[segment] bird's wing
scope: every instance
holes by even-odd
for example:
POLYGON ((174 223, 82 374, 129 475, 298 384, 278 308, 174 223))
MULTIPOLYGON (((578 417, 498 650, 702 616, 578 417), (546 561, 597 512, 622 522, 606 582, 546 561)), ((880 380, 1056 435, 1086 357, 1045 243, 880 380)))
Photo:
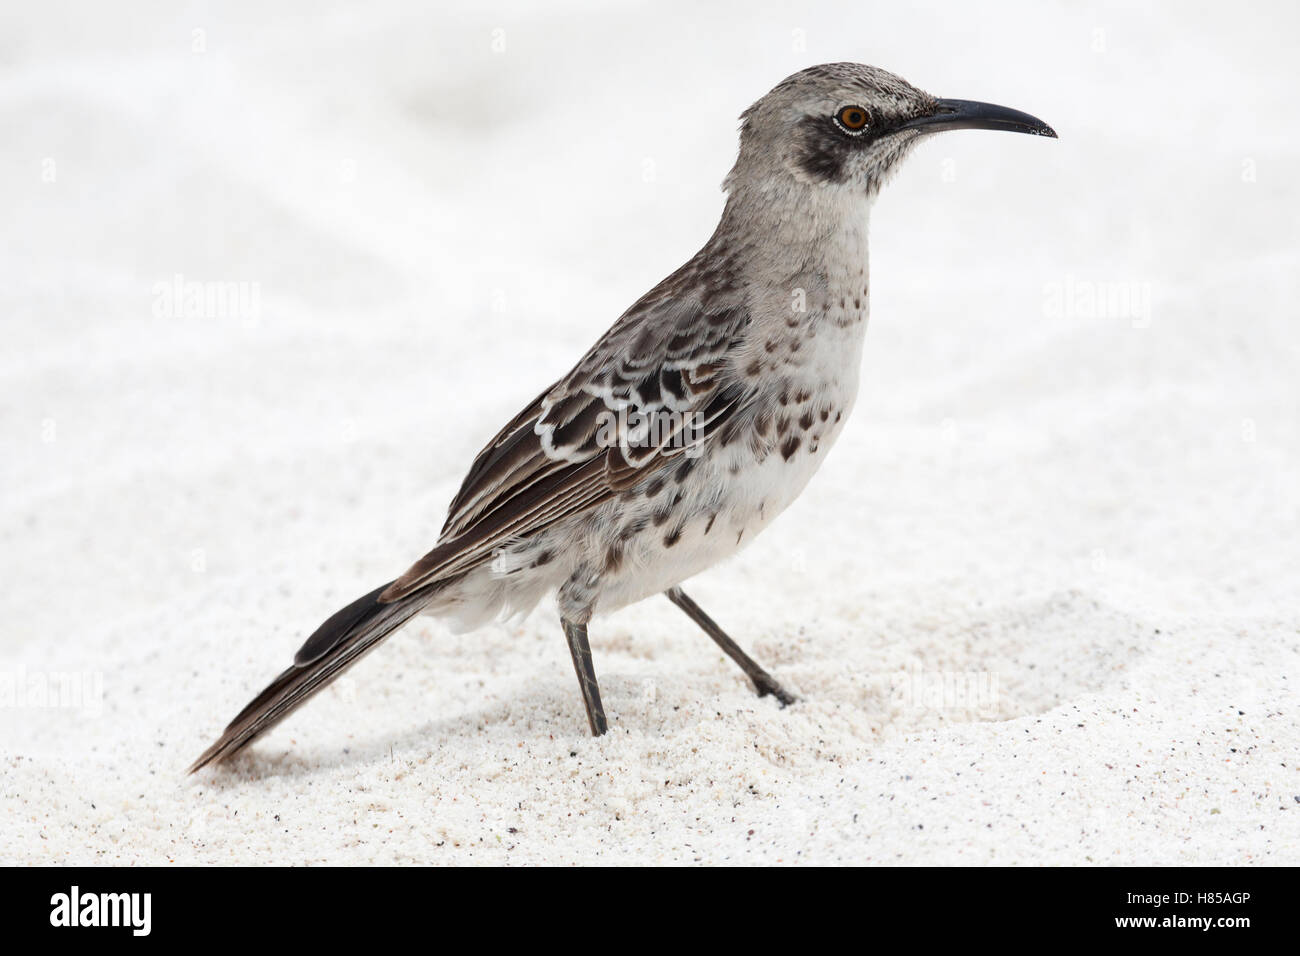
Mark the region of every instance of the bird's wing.
POLYGON ((731 366, 729 353, 750 321, 749 312, 737 302, 703 302, 698 294, 681 294, 682 274, 668 278, 627 312, 567 375, 526 407, 479 453, 452 504, 437 546, 389 587, 380 600, 395 601, 427 585, 484 562, 503 543, 528 536, 568 516, 591 508, 638 482, 697 442, 710 441, 753 395, 731 366), (659 416, 652 431, 648 424, 652 416, 659 416))

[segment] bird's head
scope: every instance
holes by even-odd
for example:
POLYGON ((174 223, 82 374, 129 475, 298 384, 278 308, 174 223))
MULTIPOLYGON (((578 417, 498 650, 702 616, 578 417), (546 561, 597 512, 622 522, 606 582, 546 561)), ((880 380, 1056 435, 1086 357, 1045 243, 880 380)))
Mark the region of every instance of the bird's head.
POLYGON ((919 139, 931 133, 955 129, 993 129, 1055 137, 1055 132, 1038 118, 1016 110, 981 102, 936 98, 886 71, 858 63, 832 63, 807 68, 785 79, 742 114, 740 154, 724 186, 730 193, 746 189, 771 198, 791 191, 802 192, 795 184, 820 190, 847 189, 857 195, 873 196, 893 169, 919 139))

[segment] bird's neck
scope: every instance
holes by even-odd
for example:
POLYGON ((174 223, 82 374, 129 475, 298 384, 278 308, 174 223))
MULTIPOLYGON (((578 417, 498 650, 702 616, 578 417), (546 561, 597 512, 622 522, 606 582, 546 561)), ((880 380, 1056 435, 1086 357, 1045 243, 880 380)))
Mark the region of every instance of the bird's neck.
POLYGON ((865 314, 867 285, 869 196, 846 196, 842 190, 809 189, 777 195, 732 194, 729 198, 718 228, 709 245, 745 271, 749 286, 787 300, 804 295, 821 302, 857 301, 865 314))

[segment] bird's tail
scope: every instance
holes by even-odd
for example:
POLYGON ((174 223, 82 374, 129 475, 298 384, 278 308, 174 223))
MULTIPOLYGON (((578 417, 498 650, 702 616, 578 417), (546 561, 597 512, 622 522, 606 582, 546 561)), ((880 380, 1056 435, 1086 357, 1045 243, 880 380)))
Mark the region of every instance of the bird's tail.
POLYGON ((294 664, 282 673, 238 714, 221 735, 188 769, 191 774, 211 762, 224 760, 242 749, 335 679, 345 670, 427 605, 441 586, 413 593, 390 603, 380 602, 380 595, 390 584, 385 584, 345 607, 326 620, 308 639, 295 656, 294 664))

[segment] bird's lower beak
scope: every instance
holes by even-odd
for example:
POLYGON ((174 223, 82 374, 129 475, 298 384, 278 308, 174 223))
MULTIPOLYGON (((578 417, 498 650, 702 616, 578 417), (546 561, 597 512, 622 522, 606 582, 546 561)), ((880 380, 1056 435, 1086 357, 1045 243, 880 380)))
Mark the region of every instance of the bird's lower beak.
POLYGON ((934 112, 902 123, 901 129, 915 129, 927 133, 958 129, 982 129, 1001 130, 1057 138, 1055 131, 1041 120, 1029 114, 1009 108, 983 102, 954 99, 938 99, 934 112))

